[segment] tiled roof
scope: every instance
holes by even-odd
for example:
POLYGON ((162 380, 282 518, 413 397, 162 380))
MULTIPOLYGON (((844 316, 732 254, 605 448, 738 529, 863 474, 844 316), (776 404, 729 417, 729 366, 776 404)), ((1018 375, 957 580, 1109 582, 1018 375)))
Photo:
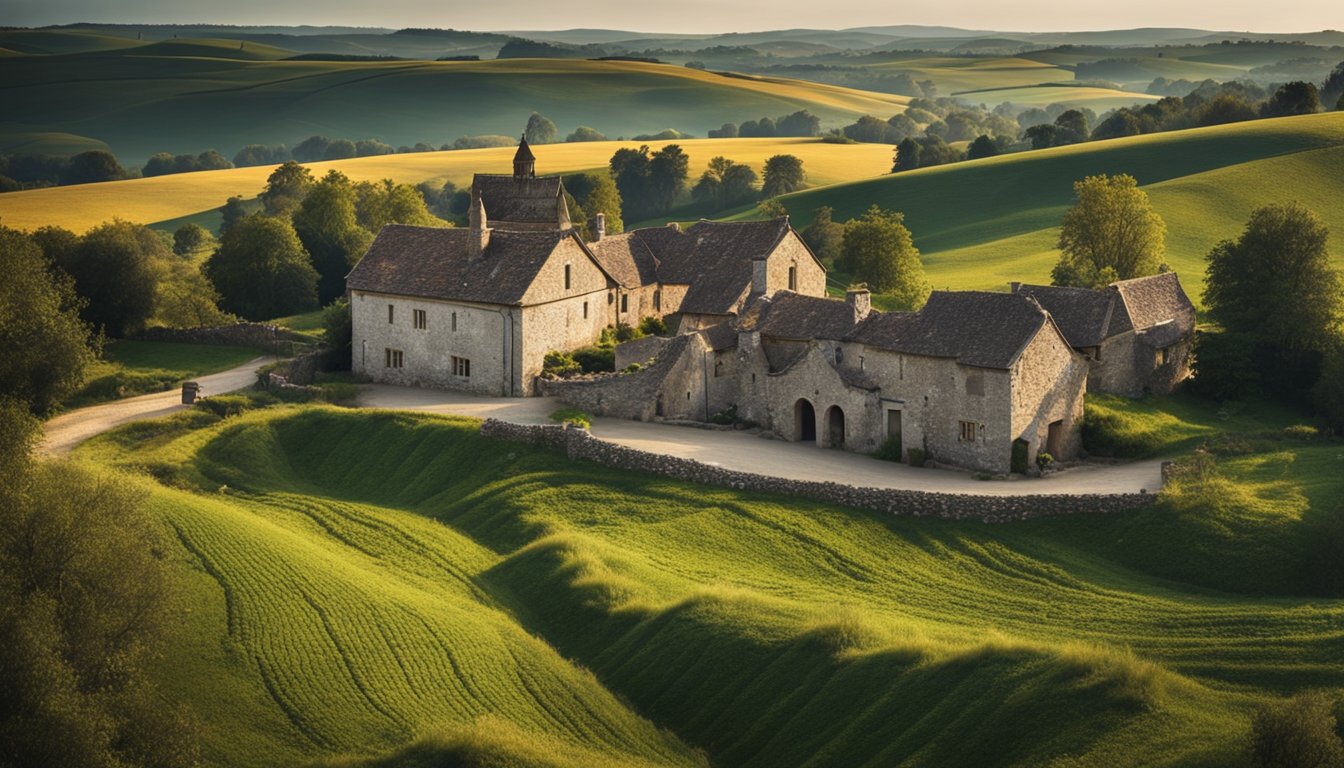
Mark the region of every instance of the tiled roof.
POLYGON ((1155 349, 1159 349, 1171 346, 1179 341, 1188 334, 1187 330, 1182 328, 1179 322, 1173 321, 1166 321, 1140 331, 1136 334, 1138 339, 1145 344, 1155 349))
POLYGON ((715 351, 722 351, 735 348, 738 343, 738 335, 736 330, 730 322, 724 322, 700 331, 709 347, 715 351))
POLYGON ((763 321, 757 326, 763 336, 794 340, 820 339, 841 340, 852 331, 857 321, 857 316, 852 306, 845 301, 821 297, 806 296, 782 290, 771 297, 763 321))
POLYGON ((657 261, 643 241, 632 233, 626 233, 605 236, 599 241, 587 244, 589 249, 601 265, 623 288, 635 288, 657 282, 657 261))
POLYGON ((468 249, 469 230, 462 228, 435 228, 390 224, 381 230, 364 256, 347 277, 347 288, 396 295, 508 305, 518 305, 549 255, 567 238, 573 237, 572 231, 492 231, 487 248, 479 258, 471 258, 468 249))
POLYGON ((530 149, 530 147, 524 135, 521 139, 514 158, 514 162, 525 161, 534 161, 535 157, 530 149))
POLYGON ((1195 309, 1181 286, 1176 273, 1168 272, 1156 275, 1113 283, 1110 287, 1117 291, 1124 303, 1134 328, 1141 331, 1169 321, 1173 323, 1181 334, 1193 331, 1195 323, 1195 309))
POLYGON ((557 176, 517 178, 511 175, 476 174, 473 179, 473 195, 480 198, 483 204, 489 226, 495 226, 500 222, 538 223, 559 224, 558 206, 563 204, 561 177, 557 176))
POLYGON ((1175 330, 1163 330, 1164 336, 1175 333, 1178 337, 1192 331, 1195 323, 1195 310, 1183 290, 1175 273, 1165 273, 1157 275, 1116 282, 1101 290, 1051 286, 1022 285, 1017 292, 1034 297, 1052 316, 1071 346, 1080 348, 1100 345, 1103 340, 1132 329, 1140 332, 1166 322, 1174 323, 1175 330))
POLYGON ((1112 291, 1100 291, 1083 288, 1031 285, 1021 285, 1017 292, 1032 297, 1050 314, 1071 346, 1079 348, 1099 346, 1108 335, 1115 295, 1112 291))
POLYGON ((787 217, 768 221, 742 222, 699 222, 682 231, 669 227, 634 230, 631 234, 640 239, 658 261, 658 278, 663 283, 689 285, 688 291, 680 306, 680 312, 696 314, 731 314, 741 297, 749 291, 752 278, 752 262, 769 256, 790 230, 787 217))
POLYGON ((980 292, 973 291, 955 292, 938 291, 932 294, 923 309, 913 313, 872 313, 849 334, 848 340, 883 349, 907 354, 954 359, 963 364, 978 367, 1004 369, 1011 367, 1025 347, 1050 318, 1031 297, 1018 294, 980 292))

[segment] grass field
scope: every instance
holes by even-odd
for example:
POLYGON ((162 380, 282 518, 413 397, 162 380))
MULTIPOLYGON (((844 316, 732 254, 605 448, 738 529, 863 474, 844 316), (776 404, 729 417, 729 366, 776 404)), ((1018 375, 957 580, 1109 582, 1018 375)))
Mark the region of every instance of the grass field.
POLYGON ((1044 83, 1072 80, 1074 75, 1069 69, 1020 57, 927 57, 901 60, 871 65, 867 68, 878 71, 906 72, 917 80, 932 79, 942 95, 967 91, 1028 86, 1044 83))
MULTIPOLYGON (((185 218, 205 225, 218 224, 218 216, 201 213, 221 206, 229 196, 255 197, 263 188, 273 166, 191 173, 0 194, 0 221, 13 228, 32 229, 53 223, 79 232, 115 217, 146 223, 170 221, 179 226, 185 218)), ((707 139, 649 143, 655 150, 668 142, 681 145, 690 158, 692 178, 697 178, 713 156, 720 155, 761 168, 766 158, 776 154, 794 154, 802 159, 811 184, 823 185, 871 177, 888 172, 892 163, 893 147, 873 144, 827 144, 815 139, 707 139)), ((389 178, 412 184, 427 180, 450 181, 465 187, 475 172, 510 173, 513 147, 380 156, 308 164, 316 177, 336 168, 356 181, 389 178)), ((619 147, 638 147, 641 142, 593 142, 537 146, 539 174, 562 173, 604 167, 619 147)))
POLYGON ((102 360, 94 364, 87 373, 84 386, 64 403, 67 408, 82 407, 100 402, 167 390, 195 377, 229 369, 267 353, 254 348, 124 340, 112 340, 105 345, 102 360))
POLYGON ((782 198, 798 227, 805 225, 818 205, 831 205, 840 220, 857 216, 874 203, 903 212, 925 260, 930 279, 936 288, 1005 289, 1008 281, 1047 282, 1056 259, 1057 225, 1072 202, 1072 182, 1095 173, 1127 173, 1136 177, 1167 224, 1167 261, 1180 273, 1187 291, 1197 303, 1202 292, 1203 257, 1217 241, 1238 236, 1251 210, 1262 204, 1298 200, 1320 213, 1335 234, 1331 246, 1337 265, 1344 262, 1344 133, 1344 113, 1328 113, 1134 137, 1017 154, 926 169, 798 193, 782 198))
POLYGON ((1130 92, 1098 87, 1043 84, 1019 87, 966 91, 956 94, 959 98, 991 106, 1004 102, 1011 102, 1016 105, 1036 107, 1044 107, 1054 103, 1066 104, 1072 107, 1087 107, 1099 115, 1109 110, 1155 102, 1159 97, 1137 92, 1130 92))
MULTIPOLYGON (((468 420, 308 407, 254 412, 219 423, 202 411, 126 428, 84 446, 78 459, 152 473, 151 505, 164 522, 179 579, 179 631, 160 671, 170 696, 191 702, 206 722, 206 761, 213 765, 287 764, 357 751, 396 751, 416 765, 506 755, 511 765, 696 764, 695 748, 721 765, 1212 765, 1240 765, 1252 708, 1266 697, 1313 686, 1344 686, 1343 601, 1306 597, 1301 547, 1344 490, 1338 445, 1272 439, 1263 449, 1224 458, 1215 479, 1179 474, 1166 501, 1145 511, 994 526, 888 517, 793 500, 701 487, 568 461, 557 453, 479 438, 468 420)), ((1219 416, 1187 403, 1152 401, 1117 430, 1141 431, 1166 418, 1198 428, 1219 416)), ((1228 428, 1278 429, 1292 421, 1286 414, 1244 412, 1228 428)), ((400 765, 350 756, 341 765, 400 765)))
MULTIPOLYGON (((564 136, 580 124, 590 126, 613 138, 658 132, 669 127, 699 135, 722 124, 809 109, 828 125, 841 125, 869 112, 887 117, 901 111, 908 98, 789 79, 717 74, 678 66, 614 61, 509 59, 477 62, 394 61, 255 61, 203 56, 144 56, 138 50, 56 56, 11 57, 0 72, 0 92, 7 106, 0 133, 40 127, 104 141, 125 162, 137 164, 158 151, 197 153, 212 147, 231 157, 242 146, 254 143, 293 145, 313 134, 352 139, 379 138, 394 146, 428 142, 436 147, 468 134, 519 134, 533 110, 552 118, 564 136)), ((218 54, 243 55, 234 42, 215 45, 218 54)), ((200 54, 201 42, 165 41, 154 46, 186 46, 200 54)))

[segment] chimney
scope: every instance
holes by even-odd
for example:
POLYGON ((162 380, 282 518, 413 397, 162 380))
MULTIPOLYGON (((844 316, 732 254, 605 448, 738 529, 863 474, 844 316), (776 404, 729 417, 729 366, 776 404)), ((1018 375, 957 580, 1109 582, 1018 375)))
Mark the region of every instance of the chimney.
POLYGON ((866 287, 860 286, 848 288, 846 292, 845 300, 854 310, 858 320, 863 320, 868 316, 871 310, 871 293, 866 287))
POLYGON ((469 255, 473 258, 481 257, 489 242, 491 230, 488 225, 488 219, 482 203, 479 196, 473 196, 472 204, 469 213, 469 232, 468 243, 469 255))
POLYGON ((753 259, 752 266, 752 281, 750 294, 755 296, 765 295, 767 291, 767 284, 768 264, 765 258, 753 259))
POLYGON ((600 242, 606 234, 605 229, 605 214, 601 212, 595 213, 593 231, 593 242, 600 242))
POLYGON ((1019 293, 1022 283, 1015 281, 1009 282, 1010 288, 1010 292, 1014 294, 1019 293))

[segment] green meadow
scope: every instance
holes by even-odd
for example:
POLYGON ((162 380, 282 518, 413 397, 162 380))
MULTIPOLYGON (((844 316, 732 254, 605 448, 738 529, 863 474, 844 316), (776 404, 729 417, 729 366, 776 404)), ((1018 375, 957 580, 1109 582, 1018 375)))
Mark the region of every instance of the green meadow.
POLYGON ((807 190, 781 198, 799 228, 806 224, 818 206, 832 206, 838 221, 858 216, 873 204, 903 212, 935 288, 1005 289, 1009 281, 1046 282, 1059 253, 1055 250, 1060 219, 1072 203, 1072 183, 1088 175, 1128 173, 1138 180, 1167 224, 1167 259, 1197 304, 1202 293, 1204 257, 1216 242, 1237 236, 1252 210, 1263 204, 1298 200, 1321 215, 1336 235, 1331 248, 1338 264, 1344 266, 1344 141, 1344 113, 1326 113, 1156 134, 1006 155, 807 190))
POLYGON ((316 406, 271 408, 221 420, 201 410, 129 426, 85 444, 75 460, 132 474, 161 522, 177 581, 175 634, 157 672, 170 698, 191 703, 205 722, 205 759, 211 765, 254 766, 322 761, 325 765, 804 765, 1236 765, 1244 763, 1250 715, 1261 702, 1311 686, 1344 687, 1344 600, 1315 597, 1314 544, 1340 515, 1341 447, 1288 429, 1293 414, 1249 409, 1230 414, 1178 398, 1138 403, 1103 399, 1091 407, 1112 414, 1112 440, 1192 457, 1191 434, 1221 434, 1245 441, 1185 460, 1160 503, 1139 512, 993 525, 885 516, 792 499, 699 486, 570 461, 557 452, 480 438, 475 420, 316 406))
POLYGON ((168 390, 191 378, 230 369, 271 352, 245 347, 125 340, 109 340, 104 346, 102 358, 91 366, 86 375, 84 385, 64 403, 67 408, 83 407, 101 402, 168 390))

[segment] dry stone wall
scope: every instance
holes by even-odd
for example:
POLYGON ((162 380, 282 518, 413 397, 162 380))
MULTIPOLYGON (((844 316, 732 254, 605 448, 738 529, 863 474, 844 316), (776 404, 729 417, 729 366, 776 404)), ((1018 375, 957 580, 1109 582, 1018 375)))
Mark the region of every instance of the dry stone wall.
POLYGON ((1088 513, 1097 514, 1124 512, 1147 506, 1157 500, 1154 494, 986 496, 856 487, 832 482, 798 481, 729 470, 692 460, 637 450, 596 439, 587 430, 554 426, 519 425, 488 418, 481 427, 482 436, 563 450, 569 458, 587 460, 618 469, 650 473, 696 483, 797 497, 897 515, 999 523, 1043 517, 1088 513))
POLYGON ((258 323, 239 323, 225 326, 191 328, 148 328, 132 338, 145 341, 255 347, 267 348, 277 341, 310 344, 315 342, 314 338, 285 328, 258 323))

